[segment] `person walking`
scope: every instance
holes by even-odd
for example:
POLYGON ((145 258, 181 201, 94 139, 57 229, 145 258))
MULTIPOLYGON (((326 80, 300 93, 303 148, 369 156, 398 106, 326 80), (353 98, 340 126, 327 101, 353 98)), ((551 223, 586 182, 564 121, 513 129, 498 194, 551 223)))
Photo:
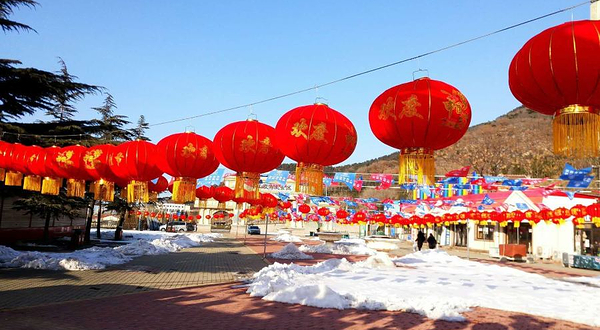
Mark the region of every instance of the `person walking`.
POLYGON ((426 240, 425 235, 421 230, 419 230, 416 241, 417 241, 417 246, 419 251, 421 250, 424 242, 426 240))
POLYGON ((427 240, 429 247, 429 249, 435 249, 437 244, 437 241, 434 236, 430 233, 430 234, 427 240))

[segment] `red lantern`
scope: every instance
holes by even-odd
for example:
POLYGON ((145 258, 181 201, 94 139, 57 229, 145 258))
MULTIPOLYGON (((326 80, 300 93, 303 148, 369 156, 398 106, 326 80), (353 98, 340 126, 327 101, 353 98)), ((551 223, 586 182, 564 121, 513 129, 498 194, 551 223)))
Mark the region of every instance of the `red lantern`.
POLYGON ((234 214, 232 213, 228 213, 229 218, 233 218, 234 216, 234 214))
POLYGON ((12 144, 8 143, 2 146, 6 149, 3 151, 4 165, 8 171, 6 172, 5 179, 5 184, 8 186, 21 186, 23 178, 23 173, 14 168, 18 168, 21 163, 17 160, 18 158, 17 156, 22 145, 20 144, 12 144))
POLYGON ((310 206, 306 204, 301 204, 298 209, 301 213, 306 214, 310 212, 311 210, 310 206))
POLYGON ((88 148, 85 152, 82 159, 85 171, 94 181, 90 186, 90 190, 94 195, 95 199, 103 201, 114 201, 114 183, 122 180, 117 177, 111 169, 109 158, 112 153, 116 148, 112 145, 98 145, 88 148))
POLYGON ((137 211, 136 214, 137 215, 139 216, 143 213, 141 211, 137 211))
POLYGON ((214 196, 215 188, 214 186, 201 186, 196 189, 196 197, 200 199, 201 200, 207 200, 213 197, 214 196))
POLYGON ((147 203, 149 199, 148 196, 148 186, 147 182, 160 176, 162 172, 156 165, 157 153, 156 146, 146 141, 138 140, 124 143, 116 147, 109 159, 109 163, 114 173, 119 177, 128 181, 127 192, 127 199, 128 203, 141 202, 147 203))
POLYGON ((94 179, 87 173, 84 164, 83 157, 88 148, 76 145, 62 148, 56 150, 51 161, 54 173, 61 178, 67 179, 67 196, 72 197, 77 197, 82 198, 85 194, 85 181, 94 179))
POLYGON ((370 108, 369 121, 372 131, 379 140, 388 145, 400 150, 400 183, 413 182, 413 176, 417 176, 417 183, 426 184, 433 184, 435 171, 433 151, 447 147, 457 142, 466 132, 469 126, 471 118, 471 108, 465 96, 454 87, 443 82, 425 78, 422 78, 390 88, 377 97, 370 108))
POLYGON ((361 211, 362 212, 358 212, 353 216, 353 220, 355 220, 357 222, 364 222, 366 219, 366 215, 365 213, 361 211))
POLYGON ((509 86, 514 96, 527 107, 540 113, 553 116, 554 153, 568 157, 599 157, 598 128, 600 124, 600 95, 597 91, 597 86, 600 79, 600 64, 597 60, 600 56, 600 45, 598 41, 599 21, 582 20, 565 23, 548 29, 531 38, 517 53, 511 63, 509 70, 509 86))
POLYGON ((167 213, 166 215, 165 213, 165 217, 166 219, 170 219, 171 218, 171 214, 167 213))
POLYGON ((163 218, 163 214, 159 213, 157 216, 158 219, 162 219, 163 218))
POLYGON ((40 191, 41 187, 42 177, 49 173, 49 167, 46 163, 46 154, 45 149, 37 146, 31 146, 27 147, 27 151, 25 157, 26 163, 25 161, 26 172, 25 170, 26 175, 23 181, 23 189, 33 191, 40 191))
POLYGON ((588 209, 584 206, 580 204, 573 206, 570 210, 570 214, 576 219, 580 219, 581 223, 582 222, 585 220, 583 218, 588 215, 587 210, 588 209))
POLYGON ((277 206, 277 198, 273 195, 269 193, 265 193, 267 194, 261 194, 261 198, 263 206, 270 208, 273 208, 277 206))
POLYGON ((151 212, 150 215, 150 216, 154 218, 155 216, 156 218, 156 213, 155 212, 151 212))
POLYGON ((317 104, 298 107, 287 112, 280 118, 276 126, 277 140, 277 145, 285 155, 298 163, 296 169, 296 191, 316 195, 323 195, 323 168, 346 160, 354 151, 357 141, 357 133, 351 121, 343 115, 325 104, 317 104))
POLYGON ((270 126, 259 122, 255 120, 249 120, 231 123, 222 128, 215 136, 214 140, 216 157, 223 165, 232 170, 237 172, 236 176, 235 197, 243 197, 245 188, 253 195, 251 197, 258 198, 259 194, 259 182, 261 173, 268 172, 278 167, 284 159, 284 156, 275 145, 276 136, 274 128, 270 126))
POLYGON ((167 190, 168 186, 168 183, 167 179, 163 176, 161 176, 156 179, 149 181, 148 186, 149 191, 159 193, 167 190))
POLYGON ((325 207, 322 207, 318 209, 317 212, 319 215, 325 217, 330 214, 330 210, 329 209, 325 207))
POLYGON ((562 220, 566 219, 570 217, 570 213, 569 210, 563 207, 559 207, 553 211, 554 219, 562 219, 562 220))
POLYGON ((435 217, 433 215, 429 214, 426 214, 422 217, 425 224, 431 224, 435 223, 435 217))
POLYGON ((285 202, 281 202, 281 207, 284 209, 289 209, 292 205, 292 203, 288 201, 283 201, 285 202))
POLYGON ((336 217, 339 219, 344 219, 348 217, 348 212, 345 210, 341 209, 336 212, 336 217))
POLYGON ((205 218, 209 220, 211 219, 211 215, 206 215, 205 218))
POLYGON ((175 203, 182 203, 193 202, 195 198, 196 183, 197 179, 207 176, 214 172, 217 168, 219 164, 214 155, 212 142, 208 139, 192 132, 186 132, 167 136, 158 142, 156 146, 157 152, 157 165, 159 169, 175 178, 173 186, 173 194, 172 198, 175 203))
POLYGON ((219 202, 218 208, 220 209, 224 209, 225 207, 225 203, 232 200, 234 197, 234 193, 232 189, 228 187, 224 186, 216 187, 213 198, 219 202))

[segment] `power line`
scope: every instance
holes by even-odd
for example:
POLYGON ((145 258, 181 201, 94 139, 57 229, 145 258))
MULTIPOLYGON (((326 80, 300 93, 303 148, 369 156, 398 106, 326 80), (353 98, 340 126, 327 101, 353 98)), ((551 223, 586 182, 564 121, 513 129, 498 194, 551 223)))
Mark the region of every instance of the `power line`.
POLYGON ((568 11, 587 4, 593 3, 600 0, 590 0, 565 8, 531 19, 491 32, 469 39, 427 52, 377 67, 364 71, 353 74, 324 83, 295 91, 246 104, 200 114, 183 118, 164 121, 149 125, 150 127, 174 123, 198 118, 249 107, 303 93, 323 87, 331 85, 374 72, 397 65, 434 54, 444 51, 469 43, 507 31, 554 15, 568 11))

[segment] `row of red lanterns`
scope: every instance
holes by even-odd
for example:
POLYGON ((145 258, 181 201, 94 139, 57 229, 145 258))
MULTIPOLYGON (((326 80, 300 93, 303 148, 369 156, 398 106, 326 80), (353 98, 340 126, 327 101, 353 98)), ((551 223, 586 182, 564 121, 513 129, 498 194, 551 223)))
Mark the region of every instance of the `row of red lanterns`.
MULTIPOLYGON (((181 215, 166 213, 159 213, 155 212, 143 211, 137 211, 130 211, 130 215, 149 217, 160 219, 165 218, 165 219, 182 220, 194 220, 194 219, 198 220, 202 219, 202 215, 191 216, 193 215, 181 215)), ((216 213, 212 216, 207 214, 205 217, 207 219, 215 218, 216 219, 222 219, 226 217, 226 214, 230 218, 234 217, 233 213, 216 213)))

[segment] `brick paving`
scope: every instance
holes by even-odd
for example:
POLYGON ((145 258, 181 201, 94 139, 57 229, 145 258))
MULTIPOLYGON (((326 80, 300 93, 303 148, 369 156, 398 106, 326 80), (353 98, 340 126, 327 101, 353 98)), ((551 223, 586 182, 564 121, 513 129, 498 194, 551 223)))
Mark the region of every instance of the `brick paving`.
MULTIPOLYGON (((266 301, 248 296, 243 288, 234 287, 232 283, 200 286, 195 285, 235 280, 241 272, 253 273, 266 265, 262 258, 262 237, 250 237, 246 239, 247 247, 241 245, 243 239, 226 238, 218 242, 168 255, 140 257, 127 264, 101 271, 61 272, 26 270, 0 270, 0 308, 0 329, 136 329, 274 329, 433 329, 444 330, 455 329, 492 330, 531 329, 593 329, 583 325, 524 314, 481 308, 476 308, 464 314, 466 322, 451 322, 427 319, 421 315, 404 312, 324 309, 266 301)), ((303 264, 310 264, 333 257, 345 257, 352 261, 362 260, 365 256, 335 256, 323 254, 313 254, 316 260, 302 261, 303 264)), ((282 248, 286 243, 268 241, 267 254, 282 248)), ((525 264, 517 264, 529 271, 540 271, 525 264)), ((267 262, 290 262, 268 258, 267 262)), ((304 241, 309 244, 320 244, 314 241, 304 241)), ((482 262, 496 262, 481 258, 482 262)), ((573 275, 565 269, 566 274, 573 275)))
POLYGON ((20 307, 41 305, 76 300, 122 295, 160 289, 169 289, 235 281, 259 270, 267 264, 249 249, 234 239, 225 238, 213 243, 205 243, 200 247, 190 248, 179 252, 155 256, 142 256, 122 265, 116 265, 103 270, 75 271, 58 271, 27 269, 0 269, 0 310, 20 307))

